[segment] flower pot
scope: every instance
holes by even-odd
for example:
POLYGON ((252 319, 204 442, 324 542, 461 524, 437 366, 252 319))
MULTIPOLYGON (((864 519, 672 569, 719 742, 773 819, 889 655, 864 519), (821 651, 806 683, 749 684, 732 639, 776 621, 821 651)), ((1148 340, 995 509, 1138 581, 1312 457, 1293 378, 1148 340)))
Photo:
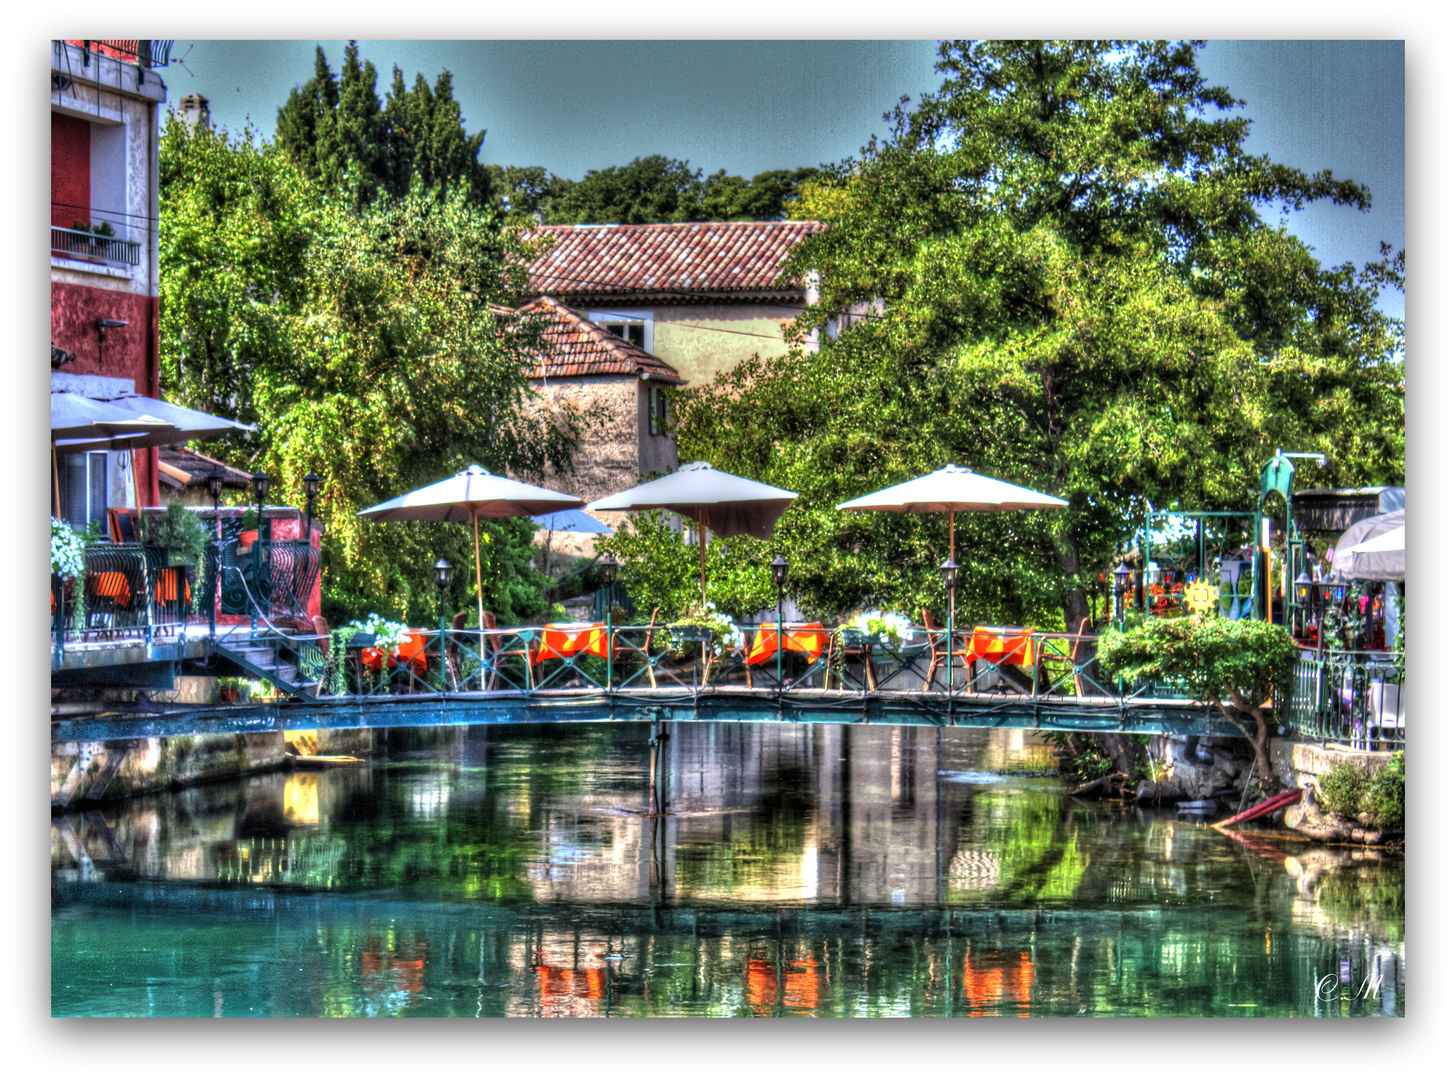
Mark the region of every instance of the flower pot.
POLYGON ((253 544, 257 542, 259 534, 259 530, 253 529, 240 532, 238 539, 238 554, 246 554, 250 552, 253 544))

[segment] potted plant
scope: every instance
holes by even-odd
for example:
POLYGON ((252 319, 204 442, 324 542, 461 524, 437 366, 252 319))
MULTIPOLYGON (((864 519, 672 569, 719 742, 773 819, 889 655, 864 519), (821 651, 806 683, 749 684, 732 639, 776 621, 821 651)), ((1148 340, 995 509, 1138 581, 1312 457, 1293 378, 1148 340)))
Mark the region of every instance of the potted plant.
POLYGON ((859 615, 849 623, 842 625, 838 631, 845 646, 852 648, 866 646, 881 648, 901 649, 908 641, 912 632, 910 619, 895 613, 886 613, 877 609, 859 615))
POLYGON ((250 552, 253 545, 258 540, 260 531, 258 514, 256 510, 250 507, 246 509, 242 517, 241 525, 242 527, 238 537, 238 554, 242 555, 250 552))
POLYGON ((724 655, 744 644, 744 635, 726 613, 718 612, 712 602, 701 605, 695 604, 688 606, 681 618, 668 625, 669 637, 679 655, 689 653, 691 644, 707 644, 710 656, 724 655))
POLYGON ((51 518, 51 529, 52 611, 61 610, 63 622, 67 614, 81 617, 81 605, 75 603, 76 581, 83 577, 85 570, 85 537, 72 529, 66 522, 51 518))
POLYGON ((196 567, 206 551, 207 534, 199 518, 183 505, 174 503, 168 506, 165 516, 144 517, 142 521, 142 537, 147 546, 165 549, 168 567, 196 567))

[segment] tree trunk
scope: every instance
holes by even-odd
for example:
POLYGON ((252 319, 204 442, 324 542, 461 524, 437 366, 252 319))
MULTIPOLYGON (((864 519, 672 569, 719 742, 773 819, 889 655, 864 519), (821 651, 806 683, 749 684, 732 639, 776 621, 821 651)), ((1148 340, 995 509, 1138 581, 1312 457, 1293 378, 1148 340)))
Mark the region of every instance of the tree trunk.
POLYGON ((1147 748, 1133 736, 1118 732, 1098 732, 1096 737, 1101 747, 1112 761, 1116 770, 1131 777, 1150 764, 1147 748))
MULTIPOLYGON (((1065 596, 1063 605, 1065 626, 1068 633, 1076 633, 1084 620, 1091 617, 1085 590, 1080 587, 1073 587, 1065 596)), ((1059 568, 1071 580, 1077 580, 1080 575, 1080 556, 1075 539, 1059 533, 1055 539, 1055 554, 1059 568)))
POLYGON ((1253 748, 1255 757, 1254 768, 1262 789, 1269 790, 1279 783, 1268 756, 1268 727, 1265 709, 1245 698, 1235 690, 1230 689, 1230 707, 1220 703, 1219 707, 1224 717, 1240 729, 1253 748), (1235 711, 1253 719, 1255 729, 1251 732, 1247 723, 1235 715, 1235 711))

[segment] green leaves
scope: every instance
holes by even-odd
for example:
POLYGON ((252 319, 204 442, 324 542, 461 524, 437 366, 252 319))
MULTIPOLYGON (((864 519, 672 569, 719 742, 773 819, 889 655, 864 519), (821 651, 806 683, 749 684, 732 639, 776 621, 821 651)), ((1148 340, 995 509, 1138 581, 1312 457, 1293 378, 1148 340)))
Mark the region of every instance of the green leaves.
POLYGON ((1098 659, 1105 676, 1138 682, 1183 680, 1196 700, 1211 703, 1227 702, 1237 697, 1258 706, 1288 686, 1298 649, 1285 627, 1256 620, 1188 617, 1151 620, 1124 632, 1108 629, 1098 639, 1098 659))
MULTIPOLYGON (((567 471, 580 422, 569 408, 546 421, 527 412, 533 393, 525 373, 540 328, 499 314, 512 303, 528 250, 518 231, 504 228, 494 211, 477 206, 463 183, 432 192, 418 176, 403 197, 357 204, 354 189, 314 183, 273 147, 188 126, 174 119, 162 134, 162 368, 165 393, 187 404, 258 424, 257 436, 225 442, 216 454, 272 475, 277 499, 302 505, 301 478, 312 469, 323 478, 317 516, 325 528, 325 585, 330 617, 359 615, 334 603, 435 622, 437 600, 431 567, 442 555, 457 567, 474 566, 468 531, 456 527, 382 526, 358 520, 356 511, 478 463, 488 470, 540 481, 548 464, 567 471)), ((497 564, 486 589, 496 614, 508 622, 541 610, 540 578, 524 566, 531 534, 500 527, 496 537, 525 551, 497 564)), ((473 591, 474 574, 457 574, 455 604, 473 591)))

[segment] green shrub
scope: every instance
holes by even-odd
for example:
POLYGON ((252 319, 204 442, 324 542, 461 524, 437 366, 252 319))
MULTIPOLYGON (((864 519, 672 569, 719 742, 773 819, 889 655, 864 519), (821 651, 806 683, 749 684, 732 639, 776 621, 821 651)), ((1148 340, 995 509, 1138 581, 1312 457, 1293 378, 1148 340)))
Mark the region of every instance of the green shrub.
POLYGON ((143 540, 150 546, 166 549, 173 560, 191 566, 196 566, 202 561, 208 539, 207 533, 197 515, 180 504, 174 503, 168 506, 165 517, 142 519, 143 540))
POLYGON ((1338 762, 1319 779, 1319 802, 1324 811, 1353 821, 1362 813, 1372 814, 1378 828, 1389 830, 1402 828, 1404 823, 1404 752, 1399 752, 1383 767, 1372 773, 1361 765, 1347 761, 1338 762))

